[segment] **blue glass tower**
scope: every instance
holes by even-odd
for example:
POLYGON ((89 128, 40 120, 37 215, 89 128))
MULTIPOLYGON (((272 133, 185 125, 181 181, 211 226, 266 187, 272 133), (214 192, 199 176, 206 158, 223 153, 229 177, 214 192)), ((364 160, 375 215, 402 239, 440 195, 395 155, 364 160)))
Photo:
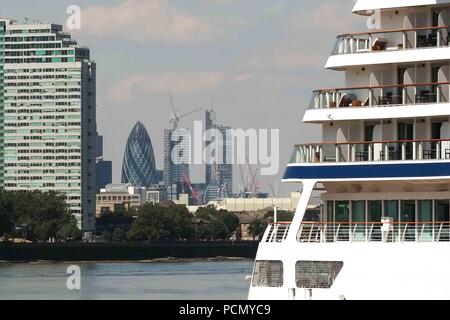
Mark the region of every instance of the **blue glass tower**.
POLYGON ((143 187, 147 188, 154 184, 158 184, 154 153, 151 141, 145 126, 141 122, 137 122, 130 133, 125 150, 122 171, 122 183, 130 183, 138 187, 143 187))

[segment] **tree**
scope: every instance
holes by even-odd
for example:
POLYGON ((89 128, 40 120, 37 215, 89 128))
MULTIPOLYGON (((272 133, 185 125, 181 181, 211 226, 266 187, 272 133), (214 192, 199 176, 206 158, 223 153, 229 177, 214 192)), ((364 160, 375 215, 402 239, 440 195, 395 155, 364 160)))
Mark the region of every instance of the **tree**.
POLYGON ((202 219, 202 220, 207 222, 207 224, 196 228, 196 236, 198 239, 211 240, 229 240, 235 232, 237 232, 239 228, 239 220, 236 215, 226 210, 217 210, 214 206, 210 206, 205 208, 201 208, 197 211, 196 218, 202 219))
POLYGON ((153 203, 149 203, 137 210, 137 217, 128 233, 128 239, 137 241, 150 240, 173 240, 192 239, 194 235, 194 229, 192 221, 193 216, 189 212, 185 206, 180 206, 174 205, 168 206, 154 205, 153 203))
POLYGON ((112 239, 112 235, 110 231, 106 230, 102 233, 102 238, 107 241, 111 241, 112 239))
MULTIPOLYGON (((279 210, 278 212, 277 210, 277 221, 280 222, 290 222, 293 220, 294 214, 293 212, 279 210)), ((265 216, 264 216, 266 220, 273 222, 274 214, 274 212, 273 211, 266 213, 265 216)))
POLYGON ((123 229, 119 228, 115 228, 111 236, 111 240, 113 241, 117 241, 118 242, 122 241, 126 238, 126 234, 123 229))
POLYGON ((135 221, 134 221, 130 230, 128 233, 128 239, 137 241, 150 240, 160 240, 166 236, 167 232, 164 227, 163 215, 163 211, 160 206, 156 206, 151 203, 147 203, 138 210, 138 216, 135 221))
POLYGON ((8 197, 11 199, 13 211, 13 219, 17 225, 26 225, 28 229, 27 239, 37 241, 46 241, 52 238, 56 240, 61 240, 76 239, 81 237, 81 232, 78 228, 77 222, 73 215, 69 212, 65 194, 54 191, 45 192, 37 191, 19 191, 15 192, 8 192, 8 197))
POLYGON ((12 203, 8 196, 7 192, 6 192, 2 189, 0 189, 0 236, 3 236, 8 234, 12 231, 14 226, 12 212, 12 203))
POLYGON ((262 238, 267 228, 268 224, 265 220, 261 219, 257 219, 250 224, 249 228, 249 232, 251 236, 252 236, 254 240, 262 238))

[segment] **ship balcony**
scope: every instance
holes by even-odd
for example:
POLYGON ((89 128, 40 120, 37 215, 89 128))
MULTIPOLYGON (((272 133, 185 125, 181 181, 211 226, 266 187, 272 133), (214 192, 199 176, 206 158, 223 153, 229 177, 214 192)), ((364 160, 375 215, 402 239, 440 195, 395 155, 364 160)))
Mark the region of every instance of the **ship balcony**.
MULTIPOLYGON (((341 242, 360 243, 367 243, 371 242, 380 243, 401 243, 416 242, 420 243, 439 242, 450 242, 450 222, 446 221, 404 222, 395 222, 390 217, 381 222, 317 222, 303 221, 296 236, 297 242, 304 243, 337 243, 341 242)), ((290 229, 291 223, 280 223, 267 226, 266 233, 262 240, 263 243, 283 243, 287 238, 287 233, 290 229)))
POLYGON ((323 182, 344 181, 400 181, 407 180, 411 181, 440 180, 450 180, 450 139, 441 139, 437 140, 414 140, 359 142, 335 143, 325 143, 298 145, 284 174, 283 182, 303 183, 307 181, 323 182))
POLYGON ((434 116, 443 116, 448 115, 448 105, 450 102, 450 82, 446 81, 444 82, 434 82, 388 85, 363 86, 314 90, 312 98, 309 107, 305 114, 304 122, 317 122, 347 120, 374 119, 434 116), (386 108, 382 113, 379 108, 386 108))
POLYGON ((359 242, 450 242, 450 222, 397 222, 387 219, 386 222, 322 222, 303 222, 297 235, 297 241, 304 243, 316 243, 359 242))
POLYGON ((291 164, 300 164, 339 163, 362 162, 396 161, 427 160, 450 160, 450 139, 433 139, 431 140, 410 140, 388 141, 357 142, 305 144, 297 145, 291 160, 291 164))
POLYGON ((443 58, 443 54, 448 56, 449 36, 449 26, 438 26, 436 27, 428 27, 401 29, 381 30, 375 30, 366 32, 342 34, 337 37, 337 42, 327 63, 326 68, 333 69, 340 69, 351 66, 368 65, 391 63, 414 62, 428 60, 437 60, 443 58), (430 55, 425 49, 437 49, 435 48, 448 49, 440 53, 436 52, 430 55))

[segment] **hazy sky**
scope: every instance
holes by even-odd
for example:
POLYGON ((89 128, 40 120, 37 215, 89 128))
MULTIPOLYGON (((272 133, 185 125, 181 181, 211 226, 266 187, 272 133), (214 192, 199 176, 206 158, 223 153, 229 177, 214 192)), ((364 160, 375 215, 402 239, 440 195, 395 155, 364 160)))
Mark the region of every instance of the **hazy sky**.
MULTIPOLYGON (((104 136, 104 157, 113 161, 113 180, 119 182, 124 148, 128 134, 136 121, 140 120, 147 127, 154 147, 157 164, 162 167, 162 131, 169 126, 170 110, 168 91, 173 92, 175 103, 182 114, 198 107, 209 108, 213 99, 218 122, 237 128, 280 129, 281 141, 280 171, 277 176, 260 178, 262 186, 279 181, 296 143, 320 141, 321 137, 319 127, 301 124, 301 120, 310 100, 312 90, 323 87, 342 85, 342 74, 324 70, 323 66, 335 43, 336 35, 343 32, 364 30, 365 18, 350 13, 355 0, 131 0, 0 0, 0 16, 21 20, 25 17, 64 24, 67 18, 66 8, 74 3, 82 8, 82 29, 73 33, 77 43, 91 47, 91 56, 98 64, 97 94, 98 108, 98 132, 104 136)), ((203 120, 203 111, 182 120, 181 126, 191 128, 194 120, 203 120)), ((193 183, 203 179, 203 167, 192 168, 193 183)), ((240 182, 239 169, 234 172, 236 185, 240 182)), ((281 185, 280 190, 289 190, 281 185)))

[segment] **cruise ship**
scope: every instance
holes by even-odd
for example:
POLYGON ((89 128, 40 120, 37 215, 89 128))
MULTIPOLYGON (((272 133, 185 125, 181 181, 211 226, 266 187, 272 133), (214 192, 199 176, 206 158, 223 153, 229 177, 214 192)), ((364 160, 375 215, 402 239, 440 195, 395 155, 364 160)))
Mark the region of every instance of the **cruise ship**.
POLYGON ((336 45, 326 64, 326 69, 345 73, 345 84, 338 88, 323 88, 314 91, 310 105, 303 118, 305 123, 322 125, 322 141, 298 144, 284 175, 284 182, 302 185, 303 190, 293 221, 288 223, 274 222, 265 232, 257 254, 249 294, 250 300, 387 300, 450 299, 450 45, 450 1, 434 0, 357 0, 353 10, 356 19, 369 19, 367 30, 358 30, 338 36, 336 45), (327 190, 321 194, 320 216, 308 215, 308 206, 317 188, 327 190))

